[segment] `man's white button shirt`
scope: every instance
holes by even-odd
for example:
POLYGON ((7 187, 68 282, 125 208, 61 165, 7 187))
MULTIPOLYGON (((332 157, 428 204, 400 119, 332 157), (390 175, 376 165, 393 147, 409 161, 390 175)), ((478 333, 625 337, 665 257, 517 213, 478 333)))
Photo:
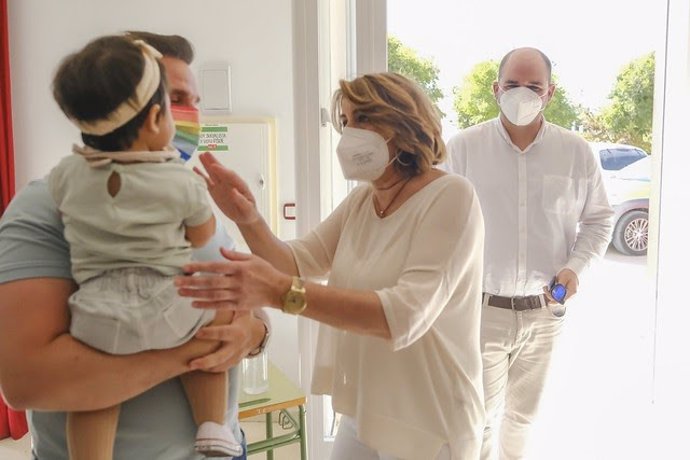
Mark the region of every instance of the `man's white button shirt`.
POLYGON ((598 162, 585 140, 575 133, 544 121, 534 142, 523 151, 513 144, 500 119, 496 118, 464 130, 453 137, 448 144, 448 159, 443 168, 469 178, 476 189, 484 216, 486 229, 484 271, 484 292, 509 297, 540 294, 543 288, 562 268, 569 268, 579 276, 592 260, 604 254, 610 240, 613 211, 608 202, 598 162))

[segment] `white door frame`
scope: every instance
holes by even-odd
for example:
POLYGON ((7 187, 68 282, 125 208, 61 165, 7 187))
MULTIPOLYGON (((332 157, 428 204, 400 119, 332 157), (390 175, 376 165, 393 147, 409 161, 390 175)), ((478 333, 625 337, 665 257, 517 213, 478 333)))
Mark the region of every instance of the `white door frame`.
MULTIPOLYGON (((319 25, 319 0, 293 0, 293 43, 295 118, 294 122, 295 130, 296 222, 296 232, 298 237, 305 235, 322 220, 320 197, 327 188, 322 180, 320 125, 320 77, 319 50, 320 46, 319 25)), ((309 457, 313 459, 327 458, 324 449, 322 426, 323 408, 322 398, 310 396, 310 386, 313 364, 313 351, 316 346, 316 337, 310 320, 299 318, 298 322, 299 364, 300 387, 308 396, 306 420, 306 429, 309 457)))
POLYGON ((655 98, 655 120, 660 128, 654 133, 653 146, 654 155, 661 154, 656 165, 656 191, 660 204, 656 220, 659 226, 653 229, 652 239, 658 243, 656 258, 656 290, 657 296, 655 334, 654 380, 654 403, 657 432, 655 438, 659 447, 658 458, 678 458, 679 453, 687 450, 687 424, 684 419, 690 407, 690 354, 687 349, 688 325, 690 321, 690 302, 685 291, 690 253, 688 238, 690 223, 690 180, 690 151, 688 137, 688 125, 690 102, 690 2, 686 0, 667 0, 667 33, 662 55, 657 56, 659 73, 655 98))
MULTIPOLYGON (((350 190, 332 161, 333 146, 338 139, 327 120, 330 98, 339 78, 349 78, 362 73, 387 70, 386 43, 386 0, 293 0, 293 31, 295 114, 296 222, 297 236, 304 235, 318 224, 334 207, 343 194, 343 188, 350 190)), ((310 395, 307 416, 307 432, 310 458, 319 460, 329 458, 331 445, 324 440, 326 433, 323 398, 310 395)), ((300 359, 300 386, 308 395, 313 369, 313 353, 316 347, 317 328, 312 321, 300 317, 298 324, 300 359)))
POLYGON ((354 68, 349 69, 351 76, 361 75, 376 72, 385 72, 387 68, 387 0, 352 0, 354 19, 354 57, 354 68))
MULTIPOLYGON (((680 420, 690 407, 690 354, 686 349, 687 325, 690 321, 690 302, 684 288, 688 281, 685 275, 690 257, 688 238, 690 226, 690 181, 686 178, 690 172, 690 143, 687 137, 690 102, 690 3, 686 0, 666 0, 667 16, 667 37, 657 58, 657 75, 655 95, 653 152, 655 156, 655 184, 652 199, 661 205, 655 211, 652 207, 649 265, 656 275, 656 319, 655 323, 654 398, 658 445, 663 452, 659 458, 671 458, 685 448, 686 424, 680 420)), ((297 232, 301 236, 317 224, 325 214, 324 196, 330 199, 330 184, 323 172, 331 167, 328 157, 333 140, 324 143, 324 131, 319 119, 324 89, 323 61, 325 54, 323 8, 332 1, 349 1, 349 12, 356 25, 354 34, 348 38, 347 77, 386 69, 386 0, 293 0, 293 11, 295 62, 295 110, 297 186, 297 232)), ((318 460, 327 459, 329 447, 318 440, 323 438, 323 404, 312 396, 309 406, 310 457, 318 460)), ((299 324, 301 363, 301 385, 306 391, 311 378, 313 350, 316 344, 313 325, 302 318, 299 324)))

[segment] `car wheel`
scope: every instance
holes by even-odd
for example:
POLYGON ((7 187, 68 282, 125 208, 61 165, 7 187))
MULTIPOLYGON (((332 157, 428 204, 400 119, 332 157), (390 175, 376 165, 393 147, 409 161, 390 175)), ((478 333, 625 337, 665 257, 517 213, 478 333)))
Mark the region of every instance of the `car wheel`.
POLYGON ((641 210, 637 210, 626 213, 618 220, 613 233, 613 243, 615 248, 622 253, 628 255, 646 255, 648 246, 648 231, 649 227, 648 212, 641 210))

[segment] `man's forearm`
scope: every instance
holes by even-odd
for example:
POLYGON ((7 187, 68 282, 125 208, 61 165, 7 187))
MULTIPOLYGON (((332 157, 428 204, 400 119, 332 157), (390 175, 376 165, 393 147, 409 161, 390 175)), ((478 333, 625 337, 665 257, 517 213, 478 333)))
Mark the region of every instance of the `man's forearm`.
POLYGON ((0 284, 0 386, 5 397, 13 407, 46 410, 92 410, 114 405, 137 395, 164 381, 187 371, 189 361, 218 349, 219 341, 193 339, 180 347, 167 350, 150 351, 129 355, 110 355, 94 350, 68 335, 70 317, 66 301, 76 287, 70 280, 51 278, 37 278, 0 284))
POLYGON ((23 409, 67 411, 79 411, 99 409, 115 405, 140 394, 158 384, 186 372, 188 360, 215 349, 216 343, 199 341, 175 349, 150 351, 129 355, 110 355, 96 351, 77 341, 67 334, 63 334, 43 348, 30 355, 24 355, 21 362, 11 363, 8 367, 11 371, 3 373, 2 386, 11 405, 23 409))
POLYGON ((605 221, 600 224, 581 224, 581 228, 576 238, 573 250, 565 267, 573 270, 579 277, 591 265, 592 261, 596 260, 602 257, 605 253, 610 241, 612 227, 609 222, 605 221))

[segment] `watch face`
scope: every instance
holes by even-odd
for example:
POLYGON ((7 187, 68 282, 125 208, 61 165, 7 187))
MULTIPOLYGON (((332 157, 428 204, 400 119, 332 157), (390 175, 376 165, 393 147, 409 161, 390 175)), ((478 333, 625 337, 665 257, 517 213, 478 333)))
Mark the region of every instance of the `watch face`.
POLYGON ((284 304, 284 310, 289 313, 299 313, 303 309, 305 301, 304 295, 299 292, 290 291, 286 296, 284 304))
POLYGON ((300 302, 301 295, 300 297, 299 294, 295 292, 289 292, 287 296, 287 302, 289 303, 296 304, 300 302))
POLYGON ((283 296, 283 311, 292 314, 300 314, 306 307, 306 294, 303 281, 297 277, 293 277, 293 283, 289 291, 283 296))

